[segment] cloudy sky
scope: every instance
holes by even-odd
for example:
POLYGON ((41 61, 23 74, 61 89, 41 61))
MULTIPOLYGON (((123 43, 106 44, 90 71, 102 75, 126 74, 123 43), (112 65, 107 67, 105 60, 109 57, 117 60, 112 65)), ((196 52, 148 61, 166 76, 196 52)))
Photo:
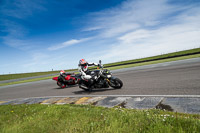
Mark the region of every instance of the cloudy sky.
POLYGON ((100 58, 103 63, 113 62, 146 57, 161 54, 200 47, 200 0, 33 0, 0 0, 0 74, 18 73, 44 71, 77 68, 79 60, 83 58, 90 62, 97 62, 100 58))

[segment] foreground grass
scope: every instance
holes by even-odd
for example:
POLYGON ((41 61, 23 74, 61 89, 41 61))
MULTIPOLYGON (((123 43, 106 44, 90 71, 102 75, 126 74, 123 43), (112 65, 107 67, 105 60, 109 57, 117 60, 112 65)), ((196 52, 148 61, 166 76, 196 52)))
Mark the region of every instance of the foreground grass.
POLYGON ((117 108, 109 108, 97 107, 89 105, 41 105, 37 104, 33 105, 27 105, 24 104, 20 105, 0 105, 0 132, 4 132, 13 133, 17 132, 21 133, 25 132, 29 133, 46 132, 50 132, 71 133, 78 132, 82 133, 95 132, 103 133, 104 132, 108 133, 121 132, 127 133, 132 132, 148 132, 153 133, 162 132, 169 133, 176 132, 180 132, 195 133, 200 131, 200 115, 196 115, 176 113, 157 110, 136 110, 117 108))

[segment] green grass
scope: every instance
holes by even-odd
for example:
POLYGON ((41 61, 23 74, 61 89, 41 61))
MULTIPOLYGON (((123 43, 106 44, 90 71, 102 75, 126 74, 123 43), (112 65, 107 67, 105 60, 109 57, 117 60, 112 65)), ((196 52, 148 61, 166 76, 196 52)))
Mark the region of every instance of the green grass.
MULTIPOLYGON (((54 77, 57 77, 55 76, 49 76, 47 77, 37 78, 25 80, 18 81, 6 83, 1 83, 0 86, 5 86, 9 85, 18 84, 29 82, 32 82, 37 81, 50 79, 54 77)), ((58 76, 58 75, 57 74, 57 76, 58 76)))
POLYGON ((158 132, 167 133, 173 133, 177 132, 182 133, 182 132, 189 133, 196 133, 200 131, 200 115, 183 114, 158 110, 138 110, 119 108, 120 107, 111 108, 97 107, 89 105, 44 105, 34 104, 30 105, 23 104, 19 105, 0 105, 0 132, 5 133, 43 133, 41 132, 50 133, 76 133, 74 132, 83 133, 122 133, 120 132, 127 133, 137 132, 140 133, 160 133, 158 132))
POLYGON ((28 73, 14 74, 0 75, 0 81, 14 79, 23 78, 37 76, 45 75, 59 73, 59 71, 53 71, 49 72, 42 72, 28 73))
MULTIPOLYGON (((61 71, 49 71, 47 72, 42 72, 28 73, 14 74, 12 74, 0 75, 0 81, 14 79, 24 78, 29 77, 39 76, 44 75, 53 74, 57 74, 61 71)), ((70 71, 74 71, 78 69, 71 69, 69 70, 65 70, 66 72, 70 71)))
POLYGON ((109 67, 109 66, 122 64, 127 63, 134 62, 145 61, 155 59, 165 58, 175 56, 180 56, 186 54, 190 54, 200 52, 200 48, 196 48, 194 49, 186 50, 172 53, 160 55, 151 57, 144 58, 131 60, 124 61, 118 62, 113 63, 105 64, 105 67, 109 67))
POLYGON ((125 65, 112 67, 108 67, 109 70, 112 70, 124 68, 133 67, 146 65, 155 64, 167 62, 175 61, 179 60, 183 60, 192 58, 196 58, 200 57, 200 54, 194 54, 196 55, 192 55, 179 57, 166 59, 154 61, 146 62, 133 64, 125 65))

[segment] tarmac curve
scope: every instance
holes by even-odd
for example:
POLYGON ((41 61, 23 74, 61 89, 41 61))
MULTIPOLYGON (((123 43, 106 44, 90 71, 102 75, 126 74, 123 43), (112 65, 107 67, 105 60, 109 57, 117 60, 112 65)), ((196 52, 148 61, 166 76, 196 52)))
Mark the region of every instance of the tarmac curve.
POLYGON ((19 98, 39 97, 58 96, 102 96, 109 95, 116 96, 124 96, 135 95, 142 96, 142 95, 149 96, 162 95, 179 96, 177 95, 186 96, 195 96, 200 97, 200 58, 192 58, 194 59, 189 59, 177 61, 156 64, 137 67, 123 69, 117 70, 112 71, 114 76, 118 77, 123 81, 124 85, 122 89, 111 89, 113 88, 105 89, 93 90, 93 92, 86 92, 82 90, 77 86, 71 86, 65 89, 61 89, 57 86, 55 81, 51 80, 46 80, 28 83, 0 87, 0 100, 14 99, 19 98))

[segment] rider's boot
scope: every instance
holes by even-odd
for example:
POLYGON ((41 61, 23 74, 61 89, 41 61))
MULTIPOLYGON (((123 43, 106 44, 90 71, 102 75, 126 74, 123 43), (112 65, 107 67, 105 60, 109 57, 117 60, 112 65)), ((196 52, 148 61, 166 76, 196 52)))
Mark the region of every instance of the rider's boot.
POLYGON ((90 79, 89 82, 89 84, 88 87, 90 93, 93 89, 94 87, 94 79, 90 79))
POLYGON ((67 86, 65 84, 61 84, 61 88, 65 88, 67 86))
POLYGON ((78 83, 78 79, 76 77, 75 82, 76 85, 78 83))
POLYGON ((95 86, 91 85, 88 87, 90 93, 91 91, 92 93, 92 91, 94 87, 95 86))
POLYGON ((79 88, 87 89, 87 86, 85 84, 81 83, 79 86, 79 88))

